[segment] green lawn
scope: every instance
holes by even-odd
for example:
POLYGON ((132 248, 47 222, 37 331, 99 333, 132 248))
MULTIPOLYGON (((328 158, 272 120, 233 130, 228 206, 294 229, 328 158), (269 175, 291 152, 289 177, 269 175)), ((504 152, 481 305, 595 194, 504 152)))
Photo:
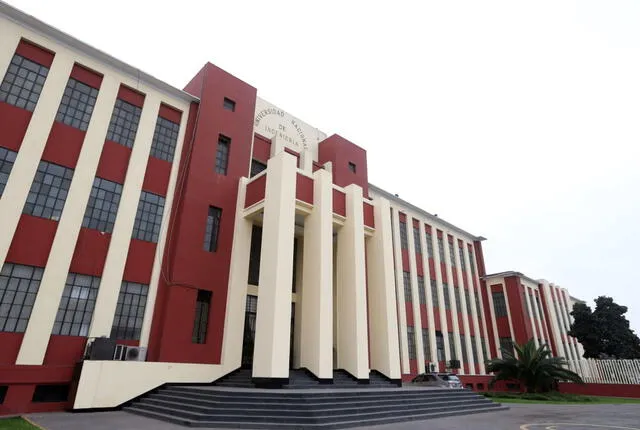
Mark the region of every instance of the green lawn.
POLYGON ((620 404, 631 403, 640 404, 640 399, 632 398, 609 397, 595 396, 586 396, 569 394, 553 393, 536 394, 518 393, 505 393, 496 392, 492 393, 481 393, 499 403, 541 404, 597 404, 620 404))
POLYGON ((0 430, 39 430, 39 428, 31 424, 22 418, 17 417, 15 418, 0 419, 0 430))

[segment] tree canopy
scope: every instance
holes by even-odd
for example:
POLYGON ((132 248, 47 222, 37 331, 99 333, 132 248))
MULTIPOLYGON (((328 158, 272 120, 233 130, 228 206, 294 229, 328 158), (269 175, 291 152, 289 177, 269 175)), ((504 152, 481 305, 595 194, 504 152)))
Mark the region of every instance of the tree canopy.
POLYGON ((616 304, 611 297, 601 296, 595 299, 596 306, 594 311, 584 303, 575 303, 571 314, 575 320, 570 328, 569 334, 577 339, 583 345, 585 352, 583 357, 604 359, 608 358, 623 359, 635 359, 640 358, 640 339, 629 326, 629 322, 624 315, 627 311, 627 307, 616 304))

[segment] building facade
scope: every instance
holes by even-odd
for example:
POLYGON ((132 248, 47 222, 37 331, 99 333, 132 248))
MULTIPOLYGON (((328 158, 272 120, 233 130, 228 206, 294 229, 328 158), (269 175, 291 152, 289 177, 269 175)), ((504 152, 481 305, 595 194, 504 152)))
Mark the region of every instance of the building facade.
POLYGON ((209 63, 181 91, 0 2, 0 329, 0 413, 114 407, 164 383, 211 382, 243 366, 251 368, 256 385, 282 385, 292 368, 306 368, 320 380, 331 381, 334 369, 342 369, 364 382, 374 370, 395 381, 429 370, 445 370, 458 361, 460 374, 484 375, 486 359, 500 355, 500 347, 530 338, 549 343, 557 355, 580 356, 582 347, 566 335, 572 297, 547 281, 534 281, 514 272, 487 276, 482 251, 483 240, 368 183, 366 151, 338 135, 327 135, 259 97, 255 88, 209 63), (136 350, 135 360, 85 360, 87 344, 103 336, 136 350))

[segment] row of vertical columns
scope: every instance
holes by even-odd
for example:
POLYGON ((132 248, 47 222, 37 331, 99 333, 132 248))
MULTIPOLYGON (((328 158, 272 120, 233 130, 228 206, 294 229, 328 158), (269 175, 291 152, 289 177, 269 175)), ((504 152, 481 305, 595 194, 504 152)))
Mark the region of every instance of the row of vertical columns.
MULTIPOLYGON (((479 360, 479 374, 485 374, 485 366, 484 359, 481 358, 483 353, 482 342, 482 334, 480 326, 479 315, 482 310, 477 308, 475 299, 476 293, 474 283, 473 274, 478 272, 470 270, 475 263, 470 257, 466 243, 463 249, 463 256, 465 260, 465 264, 468 269, 466 272, 470 299, 471 301, 470 306, 472 314, 472 321, 474 329, 475 338, 474 339, 479 360)), ((486 340, 486 333, 483 334, 486 340)), ((481 315, 485 315, 482 312, 481 315)))
POLYGON ((399 212, 396 208, 392 208, 392 232, 394 247, 395 273, 396 297, 399 326, 399 342, 402 372, 406 374, 410 373, 410 365, 408 348, 407 327, 407 321, 404 289, 403 276, 403 265, 400 235, 400 227, 399 212))
POLYGON ((411 301, 413 313, 414 329, 414 343, 416 352, 417 366, 417 374, 425 373, 425 359, 423 346, 422 329, 422 322, 419 292, 417 276, 415 245, 413 230, 413 219, 408 216, 406 222, 408 245, 409 265, 411 292, 411 301))
POLYGON ((539 337, 536 326, 535 321, 535 317, 532 306, 529 292, 530 288, 523 285, 523 288, 525 296, 525 300, 527 308, 527 312, 529 319, 530 324, 532 328, 533 337, 536 348, 539 348, 539 337))
MULTIPOLYGON (((425 239, 422 244, 421 251, 423 259, 422 263, 424 276, 426 298, 427 314, 427 328, 429 335, 429 345, 427 346, 429 349, 432 362, 437 362, 437 353, 436 336, 434 308, 436 304, 433 301, 433 294, 432 289, 428 250, 428 246, 426 243, 426 231, 424 223, 420 221, 420 237, 425 239)), ((431 236, 432 245, 432 249, 436 249, 433 246, 433 236, 431 236)))
MULTIPOLYGON (((453 272, 451 264, 453 262, 449 262, 446 266, 447 277, 448 281, 448 290, 450 301, 452 319, 452 328, 454 343, 453 347, 450 345, 451 350, 456 359, 462 361, 462 354, 458 316, 457 302, 455 298, 455 292, 453 276, 453 272)), ((449 249, 450 245, 446 233, 443 233, 443 242, 445 259, 451 254, 449 249)))
MULTIPOLYGON (((465 334, 465 343, 461 344, 461 348, 465 348, 467 352, 466 356, 467 360, 468 370, 470 374, 475 374, 475 357, 474 357, 471 345, 472 340, 470 335, 469 318, 467 311, 471 306, 467 306, 466 299, 463 276, 464 276, 462 268, 463 266, 460 258, 460 254, 455 248, 460 246, 456 237, 453 240, 454 252, 453 254, 456 261, 458 282, 459 286, 458 292, 460 296, 461 310, 459 310, 463 317, 463 326, 465 334)), ((469 266, 465 263, 464 267, 468 270, 469 266)))

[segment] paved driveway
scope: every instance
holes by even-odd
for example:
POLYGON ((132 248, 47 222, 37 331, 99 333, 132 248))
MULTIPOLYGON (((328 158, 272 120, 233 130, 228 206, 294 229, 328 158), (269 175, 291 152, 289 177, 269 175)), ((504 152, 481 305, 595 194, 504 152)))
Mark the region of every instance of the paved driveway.
MULTIPOLYGON (((531 430, 640 430, 640 404, 610 405, 527 405, 513 404, 508 411, 438 419, 418 422, 403 423, 369 427, 374 430, 531 430)), ((119 411, 119 412, 85 413, 60 413, 32 414, 27 417, 48 430, 183 430, 187 428, 119 411)))

